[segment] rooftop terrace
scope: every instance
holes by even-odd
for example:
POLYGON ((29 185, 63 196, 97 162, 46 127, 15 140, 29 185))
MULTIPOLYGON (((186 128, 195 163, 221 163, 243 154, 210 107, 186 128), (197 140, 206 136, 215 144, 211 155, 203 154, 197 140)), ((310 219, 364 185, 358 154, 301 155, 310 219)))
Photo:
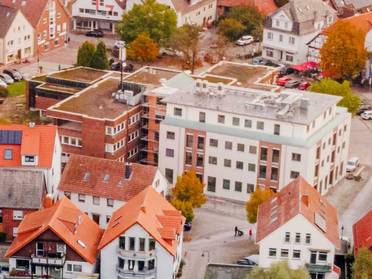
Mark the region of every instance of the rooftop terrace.
POLYGON ((169 79, 181 72, 179 71, 162 68, 148 67, 144 67, 130 75, 124 78, 128 81, 132 81, 138 83, 153 85, 158 86, 156 85, 161 85, 161 80, 164 79, 169 79))

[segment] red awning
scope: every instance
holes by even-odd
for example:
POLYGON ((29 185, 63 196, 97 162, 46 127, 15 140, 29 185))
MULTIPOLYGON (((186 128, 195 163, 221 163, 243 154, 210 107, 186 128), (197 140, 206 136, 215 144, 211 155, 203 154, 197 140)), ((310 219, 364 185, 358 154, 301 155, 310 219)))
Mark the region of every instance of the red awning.
POLYGON ((306 65, 305 67, 302 63, 301 65, 297 65, 291 66, 291 68, 300 72, 306 71, 307 70, 306 65))
POLYGON ((291 66, 291 68, 300 72, 301 72, 314 68, 318 68, 319 66, 320 65, 316 62, 311 61, 307 62, 306 62, 302 64, 291 66))

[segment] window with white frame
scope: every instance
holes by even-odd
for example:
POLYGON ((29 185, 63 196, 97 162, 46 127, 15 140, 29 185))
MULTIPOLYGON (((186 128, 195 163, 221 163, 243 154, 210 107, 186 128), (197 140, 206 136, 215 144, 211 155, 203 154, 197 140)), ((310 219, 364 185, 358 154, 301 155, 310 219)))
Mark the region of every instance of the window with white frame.
POLYGON ((66 136, 62 136, 62 144, 67 145, 78 147, 82 147, 82 139, 80 138, 66 136))
POLYGON ((14 210, 13 213, 13 220, 22 220, 23 218, 23 211, 19 210, 14 210))

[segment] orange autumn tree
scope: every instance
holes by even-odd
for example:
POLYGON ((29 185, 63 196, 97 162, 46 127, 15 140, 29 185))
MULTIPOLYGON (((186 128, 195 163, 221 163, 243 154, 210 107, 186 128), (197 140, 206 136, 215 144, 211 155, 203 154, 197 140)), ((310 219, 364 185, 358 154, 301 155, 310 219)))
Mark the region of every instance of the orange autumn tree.
POLYGON ((246 208, 247 218, 249 223, 253 224, 257 222, 257 217, 258 209, 259 205, 268 200, 274 194, 271 189, 267 188, 268 189, 263 189, 259 187, 256 187, 256 190, 251 194, 249 199, 246 203, 246 208))
POLYGON ((360 29, 351 24, 351 23, 340 20, 333 25, 329 30, 327 39, 320 51, 320 64, 323 71, 328 76, 334 79, 339 80, 350 79, 360 73, 365 66, 366 56, 367 54, 364 45, 365 37, 365 33, 360 29))
POLYGON ((128 59, 136 61, 142 63, 147 62, 151 62, 156 60, 159 54, 159 48, 155 41, 152 40, 147 33, 141 33, 136 39, 129 44, 129 48, 127 52, 128 58, 128 59))

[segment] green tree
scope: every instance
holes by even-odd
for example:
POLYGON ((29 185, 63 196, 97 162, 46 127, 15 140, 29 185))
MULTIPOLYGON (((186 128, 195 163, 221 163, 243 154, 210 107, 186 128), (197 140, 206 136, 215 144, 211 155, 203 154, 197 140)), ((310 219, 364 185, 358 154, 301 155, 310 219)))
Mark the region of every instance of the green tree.
POLYGON ((353 94, 349 82, 345 80, 341 83, 331 79, 323 79, 319 82, 311 84, 310 90, 315 92, 327 94, 334 95, 342 97, 342 98, 338 104, 339 106, 346 107, 350 113, 355 114, 359 108, 361 104, 361 100, 357 95, 353 94))
POLYGON ((143 33, 147 33, 151 39, 152 39, 159 45, 163 45, 167 43, 176 28, 177 22, 177 16, 173 9, 170 8, 166 5, 158 3, 156 0, 144 0, 143 4, 135 4, 131 10, 123 15, 122 19, 118 25, 118 32, 122 40, 126 41, 128 43, 136 39, 139 34, 143 33))
POLYGON ((200 34, 201 28, 195 25, 185 24, 177 29, 173 34, 170 41, 170 46, 179 51, 183 54, 185 61, 189 63, 191 67, 191 72, 194 73, 195 66, 195 62, 197 58, 199 44, 200 34))
POLYGON ((151 62, 156 60, 158 56, 159 52, 159 50, 158 46, 146 33, 142 33, 133 41, 129 44, 129 48, 127 52, 128 56, 128 59, 130 59, 141 63, 146 62, 151 62))
POLYGON ((107 69, 109 64, 107 56, 107 52, 105 43, 101 41, 98 44, 91 60, 90 67, 98 69, 107 69))
POLYGON ((245 27, 240 22, 235 19, 231 18, 227 18, 222 20, 221 20, 218 25, 218 32, 223 35, 231 41, 235 41, 236 40, 244 33, 245 27))
POLYGON ((288 262, 280 262, 273 264, 267 269, 260 268, 258 267, 254 268, 247 278, 247 279, 251 278, 258 279, 310 279, 310 276, 308 272, 305 268, 294 269, 290 269, 288 265, 288 262))
POLYGON ((234 19, 242 24, 245 28, 244 33, 253 35, 254 37, 259 39, 262 37, 264 18, 263 14, 260 13, 256 7, 234 7, 228 12, 227 17, 230 18, 234 19))
POLYGON ((182 214, 186 219, 187 222, 191 222, 193 220, 194 216, 193 207, 191 202, 189 201, 182 201, 177 199, 173 199, 172 198, 171 203, 176 209, 180 210, 182 214))
POLYGON ((262 189, 258 186, 255 191, 251 194, 249 199, 246 203, 246 209, 248 222, 253 224, 257 222, 257 214, 259 205, 261 204, 270 198, 273 194, 273 192, 269 189, 262 189))
POLYGON ((364 247, 359 249, 355 261, 353 265, 353 279, 368 279, 372 278, 372 252, 367 248, 364 247))
POLYGON ((364 46, 365 36, 365 32, 364 32, 350 23, 343 21, 338 21, 329 29, 328 36, 320 51, 320 64, 323 71, 330 77, 337 80, 350 79, 357 75, 364 69, 367 56, 367 53, 364 46))
POLYGON ((274 0, 275 3, 277 7, 281 7, 288 3, 288 0, 274 0))
POLYGON ((79 47, 77 57, 77 65, 80 66, 90 67, 92 58, 96 50, 95 45, 88 41, 86 41, 79 47))

